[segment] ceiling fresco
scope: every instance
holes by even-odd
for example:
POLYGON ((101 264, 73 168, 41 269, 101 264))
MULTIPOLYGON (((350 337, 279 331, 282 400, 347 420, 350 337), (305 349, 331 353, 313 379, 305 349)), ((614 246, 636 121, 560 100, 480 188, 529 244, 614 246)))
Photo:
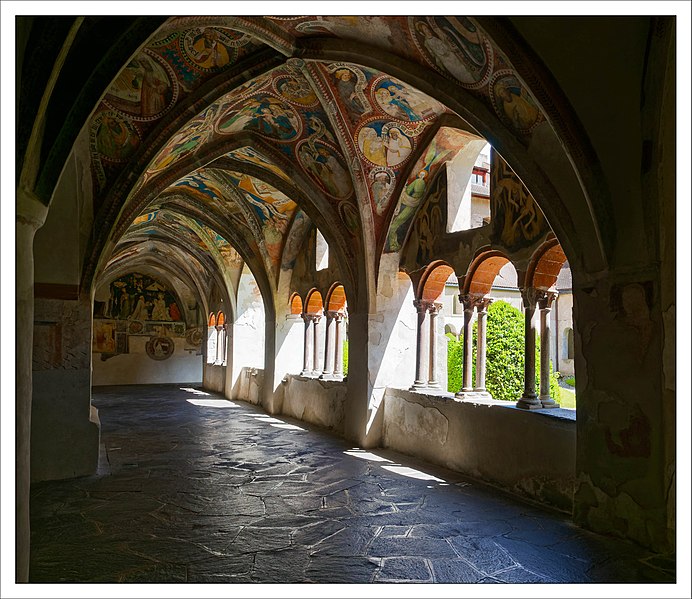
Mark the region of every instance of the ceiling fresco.
POLYGON ((270 280, 277 281, 281 270, 291 270, 314 224, 307 215, 319 212, 329 223, 340 218, 347 245, 371 247, 386 252, 399 252, 417 212, 439 170, 478 136, 448 124, 461 121, 449 108, 393 75, 362 64, 326 59, 318 53, 302 52, 302 45, 342 42, 357 55, 387 51, 395 61, 406 60, 468 91, 487 106, 525 145, 545 118, 507 59, 491 42, 475 20, 463 17, 418 16, 384 17, 172 17, 113 80, 90 120, 90 154, 96 210, 115 180, 137 159, 142 162, 119 201, 118 236, 130 225, 122 240, 152 236, 173 238, 235 269, 249 250, 263 265, 270 280), (229 91, 227 73, 250 73, 254 57, 271 55, 276 59, 261 73, 229 91), (311 201, 312 212, 298 203, 311 201), (234 247, 239 238, 246 245, 234 247))

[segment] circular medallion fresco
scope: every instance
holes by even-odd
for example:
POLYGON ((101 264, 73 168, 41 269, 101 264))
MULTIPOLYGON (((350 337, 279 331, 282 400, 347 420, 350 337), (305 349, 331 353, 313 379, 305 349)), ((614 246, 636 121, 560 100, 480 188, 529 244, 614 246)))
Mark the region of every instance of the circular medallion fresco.
POLYGON ((356 135, 358 147, 363 157, 373 165, 383 167, 394 167, 404 162, 410 154, 415 144, 414 140, 406 135, 398 123, 379 120, 375 120, 362 125, 356 135))
POLYGON ((285 76, 277 77, 273 82, 273 86, 275 90, 282 98, 291 103, 300 106, 313 106, 318 104, 318 99, 308 81, 304 77, 285 76))
POLYGON ((141 141, 139 133, 133 123, 114 111, 106 110, 97 115, 92 124, 92 148, 103 158, 112 162, 127 162, 139 146, 141 141))
POLYGON ((109 89, 104 101, 108 107, 125 115, 129 118, 136 121, 151 121, 159 119, 176 103, 179 93, 179 86, 173 70, 165 60, 153 52, 145 50, 136 56, 123 70, 118 76, 109 89))
POLYGON ((246 43, 248 39, 244 34, 229 29, 213 27, 205 27, 188 30, 184 33, 181 45, 185 56, 189 63, 198 69, 207 72, 218 70, 234 62, 237 57, 237 47, 246 43))
POLYGON ((148 340, 145 347, 147 355, 154 360, 164 360, 169 358, 174 351, 174 341, 168 337, 155 336, 148 340))
POLYGON ((437 70, 454 78, 464 87, 471 89, 479 88, 486 85, 492 71, 493 63, 492 47, 471 20, 465 17, 409 17, 409 32, 428 63, 437 70))
POLYGON ((342 156, 332 147, 319 141, 301 140, 296 149, 296 153, 301 166, 310 176, 326 193, 335 198, 342 199, 349 197, 353 192, 353 188, 351 176, 342 156))
POLYGON ((203 337, 202 332, 200 328, 194 328, 186 330, 186 340, 189 345, 197 347, 201 345, 203 337))
POLYGON ((502 70, 495 73, 492 78, 489 86, 490 98, 495 111, 502 121, 518 132, 528 134, 541 119, 541 114, 535 102, 511 70, 502 70))

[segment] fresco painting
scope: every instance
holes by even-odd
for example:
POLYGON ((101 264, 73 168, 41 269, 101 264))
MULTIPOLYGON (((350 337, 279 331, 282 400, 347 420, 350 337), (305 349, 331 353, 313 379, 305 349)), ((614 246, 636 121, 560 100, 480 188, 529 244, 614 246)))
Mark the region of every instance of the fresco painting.
POLYGON ((230 63, 236 60, 238 53, 235 49, 248 43, 250 38, 241 33, 226 28, 210 27, 190 29, 182 35, 182 48, 186 57, 196 67, 206 72, 218 71, 230 63))
POLYGON ((115 324, 113 321, 98 320, 94 320, 93 327, 93 351, 103 353, 116 353, 115 324))
POLYGON ((294 218, 287 236, 283 253, 281 265, 281 270, 289 270, 294 268, 297 256, 303 244, 312 225, 311 221, 302 210, 296 209, 294 218))
POLYGON ((368 70, 360 69, 354 65, 342 63, 337 63, 326 68, 331 75, 330 83, 336 91, 342 102, 352 123, 355 124, 359 119, 363 115, 371 112, 370 104, 367 99, 365 91, 368 84, 369 74, 368 70))
POLYGON ((136 128, 132 123, 114 111, 106 111, 101 113, 92 125, 92 146, 99 156, 109 161, 120 162, 126 162, 134 153, 140 145, 141 140, 136 128))
POLYGON ((482 36, 479 30, 471 20, 465 17, 410 17, 409 22, 412 37, 428 63, 442 73, 450 75, 465 87, 479 87, 486 84, 492 68, 492 50, 490 44, 482 36))
POLYGON ((447 187, 443 183, 443 177, 438 177, 423 207, 416 218, 409 244, 416 250, 416 263, 421 266, 426 266, 434 258, 433 246, 435 240, 441 238, 444 233, 443 228, 443 211, 446 207, 447 187))
POLYGON ((206 203, 217 205, 224 201, 225 195, 218 182, 209 174, 205 170, 201 170, 193 174, 182 179, 169 188, 169 190, 177 190, 184 191, 200 199, 206 203))
POLYGON ((392 78, 386 77, 381 77, 373 83, 373 95, 379 107, 390 116, 397 119, 407 121, 418 121, 427 118, 433 118, 443 110, 441 106, 426 95, 392 78))
POLYGON ((502 158, 493 151, 491 174, 491 209, 493 216, 493 234, 508 250, 513 251, 527 246, 541 235, 549 231, 549 226, 533 197, 521 181, 502 158))
POLYGON ((369 176, 371 193, 374 203, 377 216, 383 216, 389 204, 390 199, 396 183, 396 178, 393 170, 385 167, 376 167, 370 171, 369 176))
POLYGON ((302 128, 300 119, 294 108, 277 97, 265 93, 243 101, 240 109, 237 104, 221 115, 216 124, 216 132, 223 134, 229 134, 245 130, 255 131, 263 136, 284 141, 290 140, 298 136, 302 128))
POLYGON ((175 347, 175 342, 169 337, 155 336, 147 341, 145 348, 147 354, 151 359, 159 361, 167 359, 173 354, 175 347))
POLYGON ((354 192, 350 173, 341 154, 331 146, 318 141, 312 143, 304 140, 297 146, 297 155, 301 166, 318 185, 321 189, 334 198, 341 199, 349 197, 354 192))
POLYGON ((319 101, 309 82, 304 77, 298 76, 286 76, 282 77, 277 77, 274 81, 274 88, 281 97, 291 103, 306 107, 317 105, 319 101))
POLYGON ((179 91, 177 81, 173 71, 166 61, 153 52, 144 51, 131 61, 115 80, 109 89, 104 102, 113 109, 124 112, 134 120, 155 120, 160 118, 176 103, 179 91))
POLYGON ((494 76, 490 86, 491 98, 494 108, 500 119, 517 131, 528 134, 540 121, 540 111, 528 92, 521 84, 511 71, 498 71, 494 76))
POLYGON ((154 210, 141 215, 137 217, 133 220, 132 225, 138 225, 151 222, 155 220, 159 214, 159 210, 154 210))
POLYGON ((395 122, 379 121, 372 121, 361 127, 357 135, 358 146, 364 158, 370 163, 375 166, 388 167, 397 166, 406 160, 414 147, 414 141, 403 132, 401 125, 395 122))
POLYGON ((245 146, 232 151, 227 154, 230 158, 257 165, 268 170, 287 181, 291 181, 290 177, 279 167, 268 159, 262 154, 255 149, 248 146, 245 146))

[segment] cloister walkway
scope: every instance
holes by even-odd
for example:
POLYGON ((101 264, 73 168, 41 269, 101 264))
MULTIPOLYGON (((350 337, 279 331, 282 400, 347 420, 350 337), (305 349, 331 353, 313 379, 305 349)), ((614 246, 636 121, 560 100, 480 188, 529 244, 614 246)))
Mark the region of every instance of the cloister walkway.
POLYGON ((377 582, 504 583, 674 582, 674 560, 653 555, 631 543, 593 534, 573 526, 566 516, 541 509, 461 476, 385 450, 363 451, 328 433, 293 420, 268 416, 258 407, 181 385, 97 387, 92 397, 102 423, 101 462, 97 476, 35 484, 32 489, 31 582, 366 583, 377 582))

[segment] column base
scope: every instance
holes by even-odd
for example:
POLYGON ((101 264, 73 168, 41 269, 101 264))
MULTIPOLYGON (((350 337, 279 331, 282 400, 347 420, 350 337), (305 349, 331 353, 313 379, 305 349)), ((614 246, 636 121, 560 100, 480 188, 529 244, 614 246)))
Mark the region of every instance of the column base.
POLYGON ((543 408, 558 408, 560 407, 558 403, 553 399, 549 396, 547 397, 540 397, 539 399, 541 403, 543 408))
POLYGON ((523 409, 535 410, 536 409, 542 409, 543 405, 539 399, 535 397, 529 398, 521 397, 517 402, 516 407, 523 409))
POLYGON ((322 373, 318 378, 319 380, 323 380, 328 381, 335 380, 335 377, 333 373, 322 373))
POLYGON ((467 391, 461 390, 455 394, 455 398, 460 399, 465 399, 469 400, 478 399, 493 399, 490 393, 486 391, 479 391, 473 390, 467 391))
POLYGON ((311 377, 313 376, 313 372, 308 370, 303 370, 302 372, 301 370, 300 376, 307 377, 311 377))
POLYGON ((429 388, 426 382, 414 382, 412 386, 409 389, 409 391, 419 391, 426 390, 429 388))

